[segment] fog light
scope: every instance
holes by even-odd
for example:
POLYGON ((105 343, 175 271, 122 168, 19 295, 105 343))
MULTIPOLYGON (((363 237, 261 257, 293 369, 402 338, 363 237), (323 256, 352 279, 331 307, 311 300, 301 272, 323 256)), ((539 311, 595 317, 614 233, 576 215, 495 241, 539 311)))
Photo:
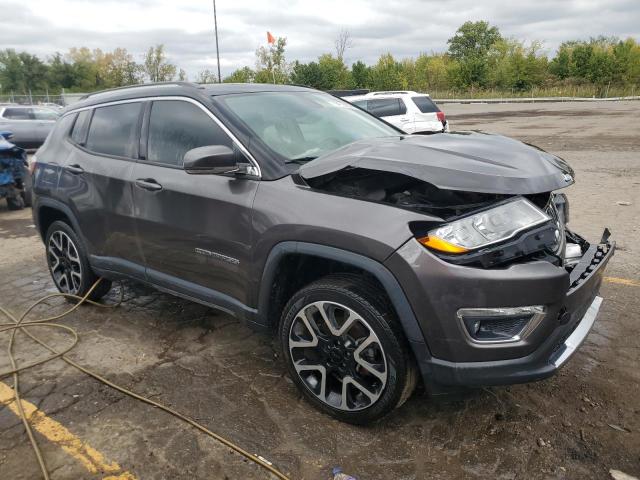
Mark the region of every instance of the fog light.
POLYGON ((518 342, 535 329, 544 316, 545 310, 544 306, 527 306, 525 307, 485 308, 464 308, 458 310, 457 315, 462 324, 463 329, 471 341, 479 343, 495 343, 518 342))

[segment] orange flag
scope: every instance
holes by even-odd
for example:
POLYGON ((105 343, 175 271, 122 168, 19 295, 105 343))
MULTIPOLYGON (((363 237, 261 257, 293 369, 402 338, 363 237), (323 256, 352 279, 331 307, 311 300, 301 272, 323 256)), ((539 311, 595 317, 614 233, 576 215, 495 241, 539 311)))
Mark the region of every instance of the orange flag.
POLYGON ((275 37, 270 33, 272 32, 267 31, 267 40, 269 44, 274 44, 275 42, 275 37))

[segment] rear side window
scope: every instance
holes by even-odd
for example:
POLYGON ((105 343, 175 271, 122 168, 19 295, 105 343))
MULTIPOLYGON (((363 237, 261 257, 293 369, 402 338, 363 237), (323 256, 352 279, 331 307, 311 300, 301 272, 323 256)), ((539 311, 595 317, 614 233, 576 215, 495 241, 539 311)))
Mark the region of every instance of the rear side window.
POLYGON ((367 110, 374 115, 378 117, 383 117, 400 115, 406 112, 406 106, 401 103, 400 99, 395 98, 383 99, 367 100, 367 110))
POLYGON ((96 108, 91 121, 86 146, 89 150, 99 153, 116 156, 132 158, 137 151, 138 135, 138 126, 141 108, 141 103, 127 103, 123 104, 96 108))
POLYGON ((181 166, 186 152, 194 148, 212 145, 224 145, 232 147, 233 143, 226 133, 204 112, 198 106, 182 101, 166 100, 168 101, 155 101, 152 105, 149 122, 147 157, 149 161, 175 166, 181 166))
POLYGON ((412 98, 413 102, 415 103, 419 110, 423 113, 432 113, 441 111, 437 106, 429 97, 425 96, 417 96, 412 98))
POLYGON ((26 120, 33 119, 33 114, 31 108, 6 108, 3 114, 3 118, 17 120, 26 120))
POLYGON ((85 110, 79 113, 71 133, 71 137, 72 141, 80 145, 84 145, 85 143, 87 131, 89 125, 89 121, 91 114, 91 110, 85 110))

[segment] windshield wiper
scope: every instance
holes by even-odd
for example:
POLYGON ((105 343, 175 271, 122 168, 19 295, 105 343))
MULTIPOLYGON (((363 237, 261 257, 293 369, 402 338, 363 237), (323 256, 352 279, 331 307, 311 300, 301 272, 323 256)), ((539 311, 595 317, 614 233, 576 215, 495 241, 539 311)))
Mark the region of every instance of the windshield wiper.
POLYGON ((310 161, 314 160, 318 157, 316 156, 304 156, 306 157, 301 157, 287 160, 286 159, 285 164, 289 164, 294 163, 303 164, 310 161))

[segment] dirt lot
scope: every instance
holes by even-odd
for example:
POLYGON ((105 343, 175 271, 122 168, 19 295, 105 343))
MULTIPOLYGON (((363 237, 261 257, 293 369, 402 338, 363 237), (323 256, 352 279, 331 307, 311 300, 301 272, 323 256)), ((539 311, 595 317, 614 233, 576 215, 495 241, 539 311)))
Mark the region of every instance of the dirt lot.
MULTIPOLYGON (((379 424, 364 428, 343 425, 315 411, 303 400, 287 377, 272 339, 253 333, 224 314, 132 284, 125 285, 126 302, 114 311, 84 306, 64 321, 79 331, 80 343, 69 356, 117 382, 175 408, 253 452, 264 456, 295 479, 327 479, 336 464, 361 480, 481 478, 610 478, 610 468, 640 477, 640 102, 501 105, 445 105, 453 129, 477 129, 506 134, 535 144, 567 159, 577 172, 577 185, 568 188, 571 205, 571 227, 589 238, 598 239, 604 226, 611 228, 619 249, 609 266, 602 293, 605 299, 600 316, 582 349, 556 377, 534 384, 484 390, 447 404, 435 403, 420 393, 379 424)), ((224 447, 164 413, 113 391, 56 360, 22 375, 23 397, 47 415, 41 426, 48 437, 37 434, 53 479, 219 479, 267 478, 264 472, 224 447)), ((44 250, 31 222, 30 211, 8 212, 3 201, 0 207, 0 304, 16 312, 54 288, 45 269, 44 250)), ((39 479, 37 463, 18 417, 8 407, 0 405, 0 479, 39 479)), ((22 336, 17 347, 23 360, 44 354, 22 336)), ((58 346, 66 341, 61 334, 40 332, 58 346)), ((46 313, 61 311, 65 304, 54 301, 46 313)), ((8 336, 0 333, 0 347, 4 350, 8 336)), ((7 368, 6 355, 1 354, 0 371, 7 368)))

